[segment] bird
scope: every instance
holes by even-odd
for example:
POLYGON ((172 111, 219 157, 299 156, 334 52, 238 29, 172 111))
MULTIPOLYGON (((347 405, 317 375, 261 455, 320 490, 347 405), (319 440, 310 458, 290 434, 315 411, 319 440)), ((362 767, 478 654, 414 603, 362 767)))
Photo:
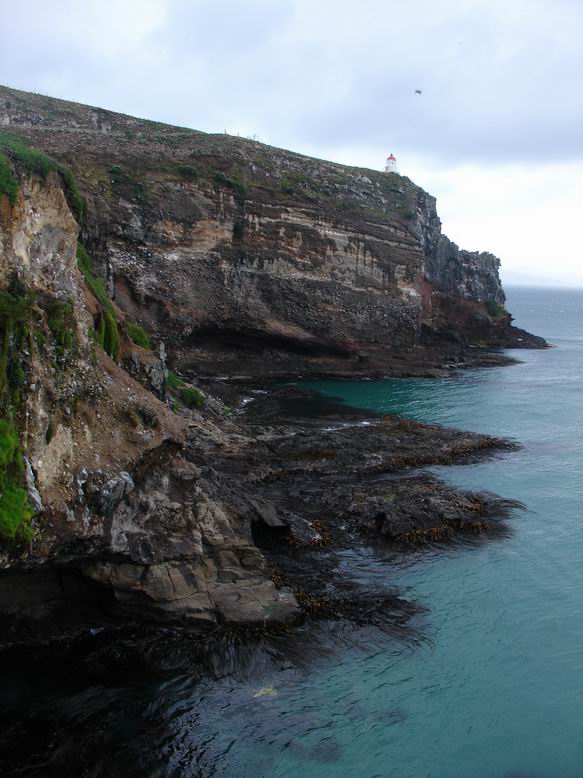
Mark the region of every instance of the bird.
POLYGON ((422 90, 418 89, 416 89, 415 92, 415 94, 419 94, 420 96, 422 94, 422 90))

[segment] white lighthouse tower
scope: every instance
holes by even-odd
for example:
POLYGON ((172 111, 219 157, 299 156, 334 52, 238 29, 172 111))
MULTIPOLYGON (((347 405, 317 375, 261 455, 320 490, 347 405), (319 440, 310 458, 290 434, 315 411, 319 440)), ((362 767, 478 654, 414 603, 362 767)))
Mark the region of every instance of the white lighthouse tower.
POLYGON ((398 173, 397 162, 396 158, 392 152, 387 158, 385 166, 385 173, 398 173))

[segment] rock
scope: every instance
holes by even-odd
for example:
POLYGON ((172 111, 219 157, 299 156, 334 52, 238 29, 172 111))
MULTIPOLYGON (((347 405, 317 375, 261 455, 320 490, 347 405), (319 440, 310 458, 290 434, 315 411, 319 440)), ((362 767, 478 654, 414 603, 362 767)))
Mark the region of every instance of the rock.
POLYGON ((36 483, 31 464, 28 458, 24 456, 25 468, 25 478, 28 495, 36 514, 40 513, 43 509, 43 503, 39 492, 36 487, 36 483))
MULTIPOLYGON (((150 124, 112 112, 110 131, 105 135, 94 135, 93 109, 0 87, 0 96, 10 100, 13 121, 20 115, 30 139, 57 159, 68 157, 73 137, 77 166, 88 160, 96 175, 109 179, 112 157, 123 161, 124 178, 105 191, 92 187, 84 230, 94 236, 94 260, 122 311, 135 318, 137 314, 151 332, 163 333, 174 364, 186 374, 210 375, 371 374, 415 366, 436 367, 445 357, 458 357, 471 344, 498 345, 511 322, 483 317, 486 303, 503 306, 505 300, 499 276, 499 259, 490 253, 463 251, 442 234, 435 199, 404 177, 393 178, 372 170, 364 175, 356 169, 225 136, 173 132, 173 145, 160 144, 150 124), (176 169, 177 158, 196 157, 197 181, 185 180, 176 169), (162 180, 145 164, 153 157, 174 174, 162 180), (127 129, 141 128, 143 143, 128 146, 127 129), (29 125, 35 112, 47 117, 39 128, 29 125), (426 326, 434 334, 429 345, 423 333, 426 326), (458 343, 452 343, 451 332, 459 334, 458 343)), ((161 399, 164 395, 165 353, 151 354, 151 364, 138 350, 136 373, 161 399)))
POLYGON ((252 624, 267 626, 296 623, 301 620, 301 610, 291 590, 287 589, 277 590, 271 580, 259 583, 245 582, 231 586, 218 586, 211 592, 211 596, 220 617, 224 623, 237 625, 252 624))
POLYGON ((166 360, 166 355, 163 343, 160 343, 157 356, 154 352, 150 352, 135 348, 131 352, 130 357, 125 362, 130 373, 135 376, 138 380, 158 397, 162 401, 166 400, 167 377, 166 360))
POLYGON ((268 687, 263 687, 259 689, 253 694, 253 698, 274 698, 278 696, 277 690, 270 686, 266 686, 268 687))
MULTIPOLYGON (((60 597, 60 581, 77 581, 80 597, 95 598, 120 617, 186 625, 193 630, 221 626, 282 627, 308 614, 313 618, 346 618, 371 624, 387 601, 375 595, 373 605, 337 571, 333 550, 351 542, 407 542, 492 527, 483 520, 493 502, 411 479, 380 480, 403 469, 461 460, 501 444, 494 440, 388 418, 352 418, 349 427, 291 413, 299 404, 272 391, 274 413, 260 415, 266 396, 251 392, 255 401, 234 417, 210 392, 203 407, 172 412, 165 403, 167 372, 164 344, 156 352, 132 346, 122 332, 120 355, 113 359, 89 336, 104 320, 104 307, 117 321, 141 321, 151 335, 162 334, 170 349, 169 362, 186 376, 209 377, 260 376, 263 380, 307 374, 368 375, 436 375, 448 365, 476 364, 475 344, 525 343, 524 335, 512 329, 510 317, 485 303, 504 303, 495 256, 461 251, 442 235, 434 200, 413 183, 227 137, 171 129, 173 144, 160 143, 152 124, 110 113, 105 134, 95 133, 94 110, 0 87, 0 103, 9 98, 12 126, 33 146, 92 174, 77 181, 88 203, 80 238, 91 252, 92 272, 112 297, 105 306, 77 266, 78 224, 70 207, 71 193, 57 169, 41 179, 13 161, 19 190, 14 206, 4 196, 0 209, 0 288, 7 289, 15 275, 34 301, 30 339, 12 356, 27 379, 20 432, 28 491, 39 515, 29 562, 49 570, 51 596, 60 597), (197 179, 184 178, 176 164, 189 155, 197 158, 197 179), (111 159, 122 161, 124 175, 111 178, 111 159), (127 129, 138 130, 143 143, 129 144, 127 129)), ((0 565, 8 570, 24 561, 7 552, 0 556, 0 565)), ((233 385, 228 405, 244 409, 233 385)), ((43 610, 42 585, 30 588, 43 610)), ((0 608, 10 611, 14 587, 0 608)), ((337 402, 331 418, 345 420, 337 402)))
POLYGON ((132 492, 135 487, 133 480, 130 474, 126 472, 120 472, 118 476, 109 480, 100 490, 98 495, 97 502, 100 512, 107 516, 110 516, 119 503, 130 493, 132 492))

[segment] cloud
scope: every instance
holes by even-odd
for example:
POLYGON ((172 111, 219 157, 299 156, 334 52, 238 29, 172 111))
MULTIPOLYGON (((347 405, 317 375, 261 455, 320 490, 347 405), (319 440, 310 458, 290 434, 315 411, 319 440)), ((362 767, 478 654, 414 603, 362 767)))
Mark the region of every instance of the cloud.
MULTIPOLYGON (((410 175, 438 196, 446 229, 470 246, 510 251, 509 262, 525 262, 523 246, 531 257, 540 254, 530 237, 510 241, 505 212, 540 215, 540 202, 555 216, 569 212, 581 193, 570 187, 583 159, 583 98, 579 82, 583 61, 580 32, 583 27, 583 5, 577 0, 416 0, 415 4, 385 0, 221 0, 51 0, 29 0, 21 4, 0 0, 0 15, 11 22, 0 27, 0 80, 10 85, 208 131, 255 133, 266 142, 332 159, 379 167, 387 151, 394 150, 410 175), (488 211, 489 230, 466 208, 468 202, 483 202, 485 191, 493 196, 488 211)), ((551 228, 541 228, 538 242, 552 244, 551 228)), ((573 268, 566 249, 561 251, 565 267, 573 268)))
POLYGON ((513 270, 535 277, 547 277, 567 284, 583 286, 583 264, 578 233, 583 201, 583 161, 575 163, 551 163, 534 166, 515 163, 487 168, 469 165, 447 170, 425 170, 419 165, 416 175, 438 198, 439 211, 449 236, 465 248, 472 250, 489 250, 501 257, 503 271, 513 270))
POLYGON ((578 38, 583 27, 583 5, 575 0, 469 0, 438 3, 420 0, 413 4, 364 0, 358 6, 346 0, 292 0, 283 3, 276 0, 89 0, 83 4, 61 0, 48 3, 32 0, 20 6, 1 0, 13 23, 0 29, 0 64, 10 83, 48 91, 66 91, 70 97, 105 102, 112 108, 135 111, 216 131, 237 123, 288 147, 304 143, 387 143, 411 153, 424 152, 449 163, 499 159, 566 159, 583 157, 583 104, 577 77, 583 70, 583 49, 578 38))

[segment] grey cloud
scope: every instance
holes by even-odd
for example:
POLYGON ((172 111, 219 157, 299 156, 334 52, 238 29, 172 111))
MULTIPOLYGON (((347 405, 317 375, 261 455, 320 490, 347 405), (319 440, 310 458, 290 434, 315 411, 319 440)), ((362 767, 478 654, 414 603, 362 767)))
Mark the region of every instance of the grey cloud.
POLYGON ((0 82, 210 131, 252 129, 269 142, 289 147, 388 146, 412 154, 424 154, 446 163, 517 160, 566 160, 583 157, 583 97, 581 93, 583 5, 571 0, 515 0, 511 5, 500 0, 448 0, 437 4, 422 0, 408 6, 401 2, 326 0, 278 2, 274 0, 144 0, 135 13, 152 13, 152 27, 137 34, 125 18, 126 28, 115 22, 119 4, 112 0, 82 6, 56 0, 46 12, 39 0, 28 0, 25 13, 0 0, 3 19, 12 14, 15 23, 0 27, 0 82), (95 23, 111 27, 114 43, 86 34, 95 23))

